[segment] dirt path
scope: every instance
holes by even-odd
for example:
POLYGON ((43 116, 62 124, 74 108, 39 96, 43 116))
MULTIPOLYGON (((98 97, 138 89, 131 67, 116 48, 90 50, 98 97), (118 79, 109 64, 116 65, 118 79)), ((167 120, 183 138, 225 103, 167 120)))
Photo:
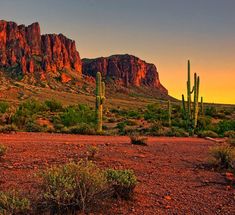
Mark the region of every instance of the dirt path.
POLYGON ((69 161, 77 161, 82 158, 86 158, 86 144, 93 144, 98 146, 99 152, 95 161, 99 167, 129 168, 134 170, 138 178, 138 184, 134 201, 130 202, 111 200, 112 207, 105 208, 105 212, 100 209, 103 214, 213 214, 235 214, 235 192, 233 188, 228 188, 226 184, 223 176, 219 173, 197 167, 205 163, 208 157, 208 148, 216 144, 208 140, 192 138, 149 138, 147 147, 130 145, 128 137, 81 136, 77 135, 48 134, 40 133, 18 133, 7 135, 0 134, 0 143, 8 146, 8 151, 5 157, 0 163, 0 189, 17 188, 25 191, 30 190, 32 195, 37 189, 37 178, 34 173, 49 166, 65 163, 69 161))

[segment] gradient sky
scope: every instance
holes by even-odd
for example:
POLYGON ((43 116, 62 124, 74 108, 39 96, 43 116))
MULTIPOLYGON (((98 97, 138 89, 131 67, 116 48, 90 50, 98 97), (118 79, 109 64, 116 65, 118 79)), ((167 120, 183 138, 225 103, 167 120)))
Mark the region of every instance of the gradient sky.
POLYGON ((86 57, 90 58, 115 54, 130 53, 156 65, 160 74, 160 79, 162 83, 169 91, 170 95, 181 98, 181 94, 186 92, 187 59, 191 59, 192 72, 197 72, 201 78, 201 94, 206 102, 231 103, 235 105, 235 0, 0 0, 0 19, 15 21, 19 24, 30 24, 36 21, 40 23, 42 33, 62 33, 76 41, 77 47, 82 58, 86 57))

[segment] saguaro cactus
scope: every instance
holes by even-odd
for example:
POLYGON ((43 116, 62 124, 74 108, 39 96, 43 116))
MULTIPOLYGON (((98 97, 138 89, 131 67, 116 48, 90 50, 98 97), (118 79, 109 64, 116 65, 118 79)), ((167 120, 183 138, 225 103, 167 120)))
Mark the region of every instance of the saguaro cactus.
POLYGON ((106 83, 102 82, 101 73, 99 72, 97 72, 96 77, 96 112, 97 128, 97 132, 102 132, 102 128, 103 110, 103 106, 105 99, 105 84, 106 83))
POLYGON ((200 109, 201 112, 202 117, 204 114, 204 110, 203 97, 201 97, 201 104, 200 102, 201 108, 200 107, 201 111, 200 109))
POLYGON ((170 100, 168 100, 168 124, 170 128, 171 126, 171 121, 172 113, 172 109, 170 100))
POLYGON ((199 95, 200 79, 195 72, 194 77, 194 85, 192 89, 191 88, 191 81, 190 66, 190 62, 188 59, 188 70, 187 89, 187 112, 186 110, 184 98, 184 95, 182 95, 182 105, 184 118, 186 116, 188 128, 190 131, 195 130, 197 126, 198 116, 198 101, 199 95), (191 104, 191 94, 194 93, 193 109, 192 111, 191 104))

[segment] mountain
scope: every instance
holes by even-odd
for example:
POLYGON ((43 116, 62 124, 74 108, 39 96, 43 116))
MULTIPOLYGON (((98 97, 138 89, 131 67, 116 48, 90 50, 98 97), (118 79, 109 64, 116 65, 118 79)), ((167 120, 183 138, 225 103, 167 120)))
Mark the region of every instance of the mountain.
POLYGON ((119 81, 126 87, 131 86, 142 86, 142 85, 150 87, 159 89, 163 94, 169 94, 166 88, 162 86, 160 82, 159 77, 156 66, 152 64, 147 63, 137 57, 130 55, 126 54, 124 55, 115 55, 108 57, 104 57, 93 59, 82 59, 82 70, 84 75, 89 75, 94 77, 97 71, 101 72, 103 77, 110 78, 114 80, 119 81))
MULTIPOLYGON (((160 92, 161 94, 168 95, 167 89, 160 83, 159 76, 156 66, 145 62, 137 57, 130 55, 115 55, 108 57, 102 57, 94 59, 85 59, 81 60, 79 53, 76 48, 75 42, 61 34, 49 34, 41 35, 39 23, 34 23, 28 26, 22 25, 15 24, 17 23, 0 20, 0 68, 1 74, 7 75, 8 78, 16 78, 29 84, 37 84, 56 89, 56 85, 60 84, 63 85, 67 83, 67 86, 72 87, 82 86, 84 79, 89 80, 94 79, 96 72, 100 71, 107 82, 110 80, 114 80, 117 85, 127 87, 131 86, 138 87, 150 87, 160 92)), ((94 83, 94 81, 90 81, 90 85, 94 83)))
POLYGON ((23 75, 30 74, 34 74, 44 80, 47 72, 55 72, 59 70, 74 70, 80 75, 82 66, 80 57, 75 45, 75 41, 71 40, 67 38, 63 35, 50 34, 42 35, 40 33, 40 27, 37 22, 30 25, 26 27, 25 25, 18 25, 13 22, 9 22, 2 20, 0 22, 0 65, 3 69, 7 69, 12 68, 13 71, 23 75))

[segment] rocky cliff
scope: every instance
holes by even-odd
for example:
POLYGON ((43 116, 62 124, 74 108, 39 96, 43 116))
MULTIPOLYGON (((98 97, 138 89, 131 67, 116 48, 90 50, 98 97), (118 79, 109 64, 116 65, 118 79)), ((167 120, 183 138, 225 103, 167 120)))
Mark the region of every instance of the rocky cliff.
POLYGON ((88 75, 95 76, 96 72, 99 71, 101 72, 103 77, 110 78, 115 80, 120 81, 126 86, 132 85, 133 86, 141 86, 143 85, 159 89, 163 94, 169 94, 166 88, 162 86, 159 79, 159 75, 156 67, 154 64, 150 64, 134 56, 130 55, 115 55, 105 58, 103 57, 95 59, 82 59, 82 70, 84 75, 88 75))
POLYGON ((70 70, 74 70, 81 74, 81 60, 79 54, 76 49, 75 42, 67 38, 61 34, 57 35, 53 34, 40 35, 40 27, 38 23, 34 23, 28 26, 18 25, 13 22, 8 22, 0 19, 0 67, 5 68, 14 67, 18 66, 23 74, 32 73, 38 73, 42 75, 47 72, 61 70, 66 69, 70 70))
POLYGON ((22 25, 15 24, 17 23, 0 20, 0 70, 10 74, 11 76, 24 78, 23 80, 30 84, 41 83, 40 81, 48 80, 49 85, 45 86, 53 87, 60 80, 62 84, 70 82, 71 87, 73 81, 76 85, 79 81, 78 76, 84 75, 86 76, 95 77, 96 72, 100 71, 104 77, 113 79, 127 87, 130 85, 133 86, 147 86, 159 89, 161 93, 168 94, 167 90, 161 85, 156 67, 134 56, 128 55, 116 55, 105 58, 89 59, 85 59, 81 61, 78 51, 76 50, 75 41, 68 39, 64 35, 51 34, 41 35, 40 31, 40 27, 37 22, 28 26, 22 25), (51 77, 55 78, 52 81, 51 77))

